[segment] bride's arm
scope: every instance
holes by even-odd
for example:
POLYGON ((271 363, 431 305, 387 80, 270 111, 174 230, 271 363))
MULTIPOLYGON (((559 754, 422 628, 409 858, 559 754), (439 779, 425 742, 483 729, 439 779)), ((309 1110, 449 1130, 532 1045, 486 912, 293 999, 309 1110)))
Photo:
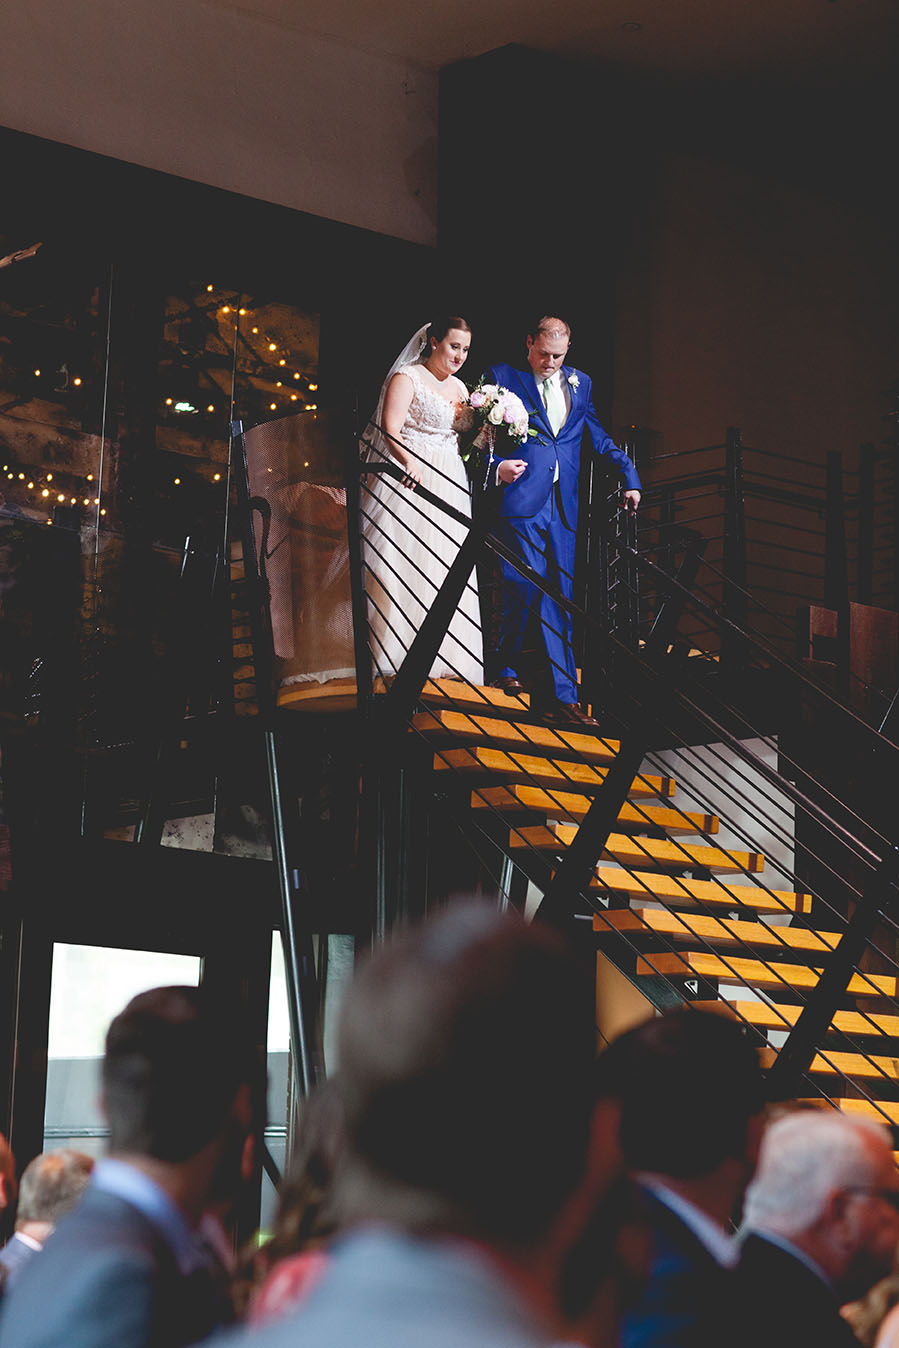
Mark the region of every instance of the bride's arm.
POLYGON ((402 443, 401 433, 414 395, 414 386, 410 376, 397 372, 391 379, 386 391, 382 415, 383 428, 391 438, 386 443, 390 452, 404 470, 405 475, 402 481, 402 485, 413 489, 420 481, 420 475, 414 458, 402 443))

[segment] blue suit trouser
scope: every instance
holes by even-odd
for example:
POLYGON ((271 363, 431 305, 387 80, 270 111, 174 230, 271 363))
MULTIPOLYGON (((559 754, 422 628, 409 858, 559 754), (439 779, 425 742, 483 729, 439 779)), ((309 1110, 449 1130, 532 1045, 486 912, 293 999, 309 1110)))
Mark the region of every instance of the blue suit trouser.
MULTIPOLYGON (((578 701, 571 615, 503 559, 502 564, 502 609, 499 630, 498 659, 501 676, 516 676, 526 629, 533 614, 537 613, 556 697, 565 704, 578 701)), ((564 522, 559 508, 558 487, 555 483, 540 513, 527 519, 499 519, 497 526, 498 537, 541 577, 560 590, 566 599, 572 598, 576 534, 564 522)))

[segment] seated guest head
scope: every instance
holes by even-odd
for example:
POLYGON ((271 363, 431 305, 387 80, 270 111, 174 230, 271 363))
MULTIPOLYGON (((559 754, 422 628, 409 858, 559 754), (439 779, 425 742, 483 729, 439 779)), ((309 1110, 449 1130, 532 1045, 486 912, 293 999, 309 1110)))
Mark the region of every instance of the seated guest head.
POLYGON ((42 1242, 60 1219, 76 1205, 88 1184, 94 1163, 90 1156, 71 1149, 62 1149, 58 1151, 41 1153, 29 1162, 21 1176, 15 1230, 26 1233, 42 1242))
POLYGON ((209 1174, 204 1206, 221 1202, 233 1189, 247 1164, 246 1147, 248 1138, 257 1136, 263 1120, 264 1068, 238 1009, 205 989, 190 986, 156 988, 135 996, 109 1026, 102 1070, 103 1103, 109 1128, 109 1154, 133 1161, 139 1158, 169 1167, 185 1166, 202 1156, 209 1174))
POLYGON ((757 1051, 738 1022, 720 1014, 683 1008, 657 1016, 620 1035, 597 1059, 596 1086, 598 1095, 618 1099, 621 1109, 621 1145, 629 1169, 661 1177, 669 1186, 691 1190, 690 1196, 704 1209, 712 1202, 719 1216, 727 1217, 721 1204, 737 1205, 755 1166, 762 1125, 764 1101, 764 1080, 757 1051))
POLYGON ((899 1182, 889 1130, 874 1121, 822 1110, 797 1110, 775 1119, 764 1132, 757 1174, 747 1192, 744 1213, 745 1230, 787 1241, 816 1264, 832 1284, 841 1303, 860 1296, 891 1269, 899 1240, 899 1182))
POLYGON ((540 1243, 584 1174, 591 1123, 589 1072, 593 1054, 593 1016, 587 984, 564 944, 547 930, 479 903, 462 902, 393 938, 360 967, 343 1005, 338 1035, 339 1075, 346 1113, 347 1157, 339 1183, 344 1220, 381 1219, 421 1233, 438 1231, 467 1235, 507 1249, 526 1249, 540 1243))

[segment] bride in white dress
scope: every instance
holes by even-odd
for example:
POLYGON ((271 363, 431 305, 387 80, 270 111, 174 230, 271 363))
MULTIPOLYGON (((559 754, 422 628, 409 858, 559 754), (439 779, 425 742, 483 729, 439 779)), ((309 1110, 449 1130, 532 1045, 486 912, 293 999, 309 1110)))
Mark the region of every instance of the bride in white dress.
MULTIPOLYGON (((365 586, 368 596, 370 643, 375 673, 389 676, 397 671, 467 534, 465 526, 424 501, 415 490, 421 485, 470 518, 470 492, 458 435, 473 425, 474 414, 469 405, 467 389, 457 375, 468 355, 471 333, 466 320, 453 316, 419 329, 387 376, 373 423, 391 438, 374 433, 367 457, 374 462, 392 457, 405 472, 401 482, 386 474, 368 474, 362 492, 365 586)), ((431 677, 461 678, 473 683, 483 683, 483 647, 476 575, 473 571, 431 669, 431 677)))

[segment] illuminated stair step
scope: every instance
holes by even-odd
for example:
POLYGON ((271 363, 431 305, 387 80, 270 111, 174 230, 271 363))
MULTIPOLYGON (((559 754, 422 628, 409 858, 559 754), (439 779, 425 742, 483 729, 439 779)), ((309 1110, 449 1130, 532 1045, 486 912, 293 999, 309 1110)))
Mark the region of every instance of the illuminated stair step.
MULTIPOLYGON (((734 1013, 741 1019, 759 1028, 782 1030, 786 1031, 796 1023, 803 1008, 796 1005, 773 1005, 762 1002, 735 1000, 691 1003, 701 1009, 711 1009, 734 1013)), ((899 1015, 868 1013, 846 1010, 837 1010, 830 1024, 833 1030, 855 1036, 878 1036, 899 1039, 899 1015)))
MULTIPOLYGON (((679 977, 699 977, 763 988, 808 989, 817 986, 822 970, 800 964, 770 963, 736 956, 724 958, 702 952, 645 954, 637 960, 637 974, 659 973, 679 977)), ((875 974, 854 974, 848 983, 848 993, 855 995, 895 998, 897 991, 897 977, 875 974)))
POLYGON ((803 892, 769 891, 759 886, 730 884, 724 881, 698 880, 652 872, 618 870, 599 866, 591 885, 591 890, 642 897, 680 906, 697 902, 705 906, 714 906, 728 909, 747 908, 760 912, 786 912, 807 913, 811 911, 812 895, 803 892))
MULTIPOLYGON (((569 791, 595 792, 605 782, 606 770, 575 761, 555 760, 524 753, 513 753, 488 747, 443 750, 435 755, 434 770, 452 770, 458 772, 501 775, 511 782, 546 787, 563 786, 569 791)), ((631 797, 659 796, 668 797, 675 795, 676 784, 671 777, 648 775, 635 778, 629 791, 631 797)))
MULTIPOLYGON (((533 786, 520 785, 512 787, 486 787, 472 792, 471 803, 473 809, 488 808, 505 812, 523 811, 538 812, 557 818, 565 815, 577 819, 582 818, 590 808, 591 800, 582 794, 549 791, 533 786)), ((712 814, 682 812, 676 809, 648 806, 637 807, 625 804, 618 816, 618 823, 630 825, 638 832, 641 827, 660 829, 683 833, 716 833, 718 828, 718 818, 712 814)))
MULTIPOLYGON (((764 865, 763 855, 753 852, 734 852, 729 854, 718 848, 651 838, 636 839, 624 834, 610 834, 602 858, 615 860, 627 865, 654 865, 684 868, 698 866, 714 871, 753 873, 762 872, 764 865)), ((510 848, 528 847, 537 850, 563 851, 571 842, 577 831, 575 825, 561 825, 549 826, 537 825, 522 828, 512 833, 509 842, 510 848)))
POLYGON ((835 949, 840 939, 840 933, 814 931, 803 927, 773 927, 760 922, 722 918, 692 913, 674 913, 662 910, 643 909, 639 910, 613 910, 593 916, 594 931, 612 930, 629 933, 659 934, 687 940, 698 937, 705 941, 723 944, 824 952, 835 949))
POLYGON ((568 752, 576 753, 589 762, 612 762, 619 750, 619 742, 580 732, 553 729, 546 726, 507 721, 475 714, 437 708, 417 714, 413 719, 413 728, 430 736, 445 734, 464 741, 487 742, 491 747, 541 749, 556 755, 568 752))

